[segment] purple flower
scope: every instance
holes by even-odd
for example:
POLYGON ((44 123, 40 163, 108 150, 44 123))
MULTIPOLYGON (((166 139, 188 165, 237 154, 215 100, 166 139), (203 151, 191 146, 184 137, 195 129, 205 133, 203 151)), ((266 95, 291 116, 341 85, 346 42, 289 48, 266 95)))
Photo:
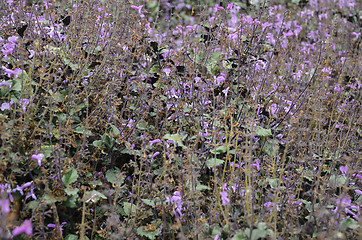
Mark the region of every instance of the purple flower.
POLYGON ((33 185, 31 185, 30 191, 27 195, 25 199, 30 198, 28 197, 32 197, 35 201, 37 198, 33 191, 33 185))
POLYGON ((54 224, 48 224, 47 227, 54 228, 55 228, 59 229, 62 234, 62 227, 67 224, 67 222, 63 222, 59 225, 61 226, 54 224))
POLYGON ((228 196, 228 192, 224 191, 222 191, 220 192, 222 203, 224 206, 230 202, 229 198, 226 196, 228 196))
POLYGON ((170 198, 171 197, 167 197, 166 202, 170 204, 174 204, 174 208, 173 213, 174 211, 175 216, 179 217, 183 216, 182 211, 181 213, 183 203, 181 195, 179 191, 175 191, 173 196, 170 198))
POLYGON ((163 71, 164 72, 165 72, 168 77, 169 75, 171 71, 172 70, 168 68, 164 68, 163 71))
POLYGON ((2 212, 2 213, 6 214, 10 212, 10 203, 9 199, 0 199, 0 205, 2 212))
POLYGON ((22 109, 24 113, 26 110, 27 105, 31 102, 30 101, 29 99, 23 99, 19 100, 22 102, 22 109))
POLYGON ((34 159, 38 161, 38 165, 41 166, 41 162, 44 157, 44 154, 40 153, 42 154, 34 154, 32 155, 32 159, 34 159))
POLYGON ((341 171, 344 176, 346 174, 348 170, 348 166, 340 166, 339 170, 341 171))
POLYGON ((264 202, 264 207, 268 208, 270 211, 270 212, 274 211, 272 210, 274 206, 274 203, 272 202, 266 202, 265 204, 264 202))
POLYGON ((259 172, 260 168, 260 159, 258 159, 257 158, 256 163, 250 165, 253 167, 256 167, 259 172))
POLYGON ((2 103, 1 107, 1 111, 6 111, 4 110, 10 109, 10 108, 13 103, 12 101, 8 103, 2 103))
POLYGON ((18 68, 14 70, 9 69, 4 66, 2 66, 2 68, 8 76, 9 78, 12 73, 15 77, 16 80, 18 74, 20 74, 23 70, 18 68))
POLYGON ((138 15, 139 13, 141 18, 142 18, 146 15, 142 14, 142 11, 141 13, 143 5, 137 6, 133 5, 130 7, 138 11, 138 15))
POLYGON ((218 87, 224 80, 225 82, 225 77, 223 76, 219 76, 217 77, 213 77, 215 78, 215 82, 218 87))
POLYGON ((0 86, 7 85, 10 89, 12 85, 12 83, 5 82, 2 82, 1 81, 0 86))
POLYGON ((53 5, 47 1, 43 1, 43 2, 45 5, 45 9, 47 9, 51 6, 53 5))
POLYGON ((215 4, 215 7, 216 11, 221 10, 225 9, 217 4, 215 4))
POLYGON ((12 233, 14 237, 15 236, 16 236, 22 233, 26 233, 27 235, 31 235, 33 234, 32 225, 31 221, 29 220, 25 220, 23 224, 20 226, 14 229, 12 233))
POLYGON ((156 140, 149 141, 150 146, 151 146, 155 143, 161 143, 163 142, 159 139, 154 139, 156 140))

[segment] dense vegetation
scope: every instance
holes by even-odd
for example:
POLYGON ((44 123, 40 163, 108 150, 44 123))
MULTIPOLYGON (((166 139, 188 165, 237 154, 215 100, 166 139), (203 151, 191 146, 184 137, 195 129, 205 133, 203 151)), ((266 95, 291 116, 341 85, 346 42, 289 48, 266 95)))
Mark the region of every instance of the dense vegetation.
POLYGON ((0 239, 235 239, 362 239, 361 85, 362 60, 361 55, 362 3, 354 0, 217 1, 213 0, 87 0, 69 1, 5 0, 0 2, 0 47, 1 51, 0 90, 0 219, 0 239))

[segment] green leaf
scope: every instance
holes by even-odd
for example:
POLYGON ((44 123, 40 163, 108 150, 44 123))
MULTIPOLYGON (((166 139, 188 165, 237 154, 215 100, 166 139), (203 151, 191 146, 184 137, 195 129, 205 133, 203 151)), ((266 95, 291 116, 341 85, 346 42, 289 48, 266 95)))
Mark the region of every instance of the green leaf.
POLYGON ((84 194, 83 200, 85 200, 87 202, 92 202, 96 203, 96 202, 101 199, 99 198, 106 199, 108 198, 103 194, 95 190, 91 190, 93 191, 89 191, 84 194))
POLYGON ((266 139, 264 146, 262 150, 267 154, 272 157, 276 157, 277 154, 279 149, 279 144, 277 139, 268 139, 267 141, 266 139))
POLYGON ((262 127, 261 126, 257 126, 255 130, 255 131, 257 135, 257 136, 266 137, 272 136, 272 134, 271 129, 265 129, 262 127))
POLYGON ((62 200, 53 197, 47 194, 44 194, 43 196, 43 200, 48 204, 50 204, 61 201, 62 200))
POLYGON ((329 183, 331 187, 341 187, 345 184, 346 180, 346 177, 342 176, 340 176, 332 175, 329 180, 329 183))
POLYGON ((108 132, 111 133, 112 136, 115 137, 121 134, 120 133, 120 132, 118 128, 112 124, 111 124, 109 129, 108 132))
POLYGON ((62 178, 62 181, 66 184, 71 184, 78 180, 78 174, 76 169, 75 168, 71 168, 62 178))
POLYGON ((233 240, 245 240, 250 238, 244 233, 237 233, 237 235, 236 233, 232 239, 233 240))
POLYGON ((114 138, 106 134, 104 134, 102 139, 103 143, 106 147, 107 148, 109 149, 113 146, 114 142, 114 138))
POLYGON ((78 236, 73 234, 68 234, 65 238, 65 240, 78 240, 78 236))
POLYGON ((22 88, 21 83, 21 81, 19 80, 14 80, 12 81, 13 83, 11 89, 11 90, 20 92, 22 88))
POLYGON ((123 202, 123 206, 124 212, 125 212, 127 216, 134 216, 136 212, 136 211, 138 208, 137 206, 131 203, 127 202, 123 202))
POLYGON ((160 228, 159 227, 155 227, 155 225, 157 226, 161 225, 153 222, 146 227, 142 226, 137 229, 137 234, 141 236, 147 237, 149 239, 154 240, 158 235, 159 237, 160 232, 160 228))
POLYGON ((269 184, 271 187, 272 188, 276 188, 278 185, 279 179, 275 178, 276 179, 266 178, 266 180, 269 184))
POLYGON ((177 134, 167 134, 163 136, 163 139, 165 139, 173 141, 173 142, 175 146, 179 146, 184 148, 188 148, 183 144, 183 140, 187 137, 187 134, 181 134, 183 135, 177 134))
POLYGON ((42 146, 41 147, 42 152, 41 150, 42 154, 43 153, 45 158, 49 158, 53 153, 52 148, 54 147, 49 145, 44 145, 42 146))
POLYGON ((121 186, 124 182, 125 175, 124 177, 119 169, 111 169, 107 171, 106 174, 107 181, 117 186, 121 186))
POLYGON ((93 141, 93 146, 100 148, 102 147, 102 145, 103 141, 101 140, 97 140, 93 141))
POLYGON ((146 121, 141 121, 137 123, 136 127, 140 130, 146 130, 148 125, 146 121))
POLYGON ((358 222, 351 218, 347 218, 346 220, 342 222, 339 226, 340 230, 345 230, 349 228, 349 229, 353 229, 354 230, 359 228, 359 226, 358 222))
POLYGON ((211 190, 210 187, 206 186, 207 185, 197 184, 196 189, 196 190, 200 191, 207 190, 211 190))
POLYGON ((67 186, 65 190, 65 191, 67 194, 68 195, 77 195, 77 194, 79 191, 80 190, 76 188, 74 189, 73 189, 69 186, 67 186))
POLYGON ((153 200, 145 199, 140 199, 147 205, 153 207, 155 206, 155 202, 153 200))
POLYGON ((224 160, 216 158, 211 158, 207 160, 206 163, 208 168, 210 169, 214 167, 218 166, 224 163, 224 160))
POLYGON ((74 131, 72 132, 80 134, 85 134, 89 136, 94 136, 94 134, 89 130, 87 128, 87 131, 83 125, 76 127, 74 131))
POLYGON ((77 208, 78 206, 78 198, 79 198, 78 194, 71 196, 67 198, 68 199, 64 202, 64 206, 66 207, 73 208, 77 208))
POLYGON ((226 153, 227 151, 227 146, 225 145, 221 145, 223 146, 220 146, 212 150, 209 151, 214 154, 219 154, 226 153))

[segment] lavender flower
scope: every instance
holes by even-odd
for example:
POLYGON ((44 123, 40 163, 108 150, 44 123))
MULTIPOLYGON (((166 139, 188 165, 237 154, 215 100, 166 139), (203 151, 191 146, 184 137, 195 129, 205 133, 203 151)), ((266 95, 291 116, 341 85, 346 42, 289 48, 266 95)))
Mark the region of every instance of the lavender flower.
POLYGON ((54 224, 48 224, 47 227, 54 228, 55 228, 59 229, 62 234, 62 229, 63 231, 62 227, 67 224, 67 222, 63 222, 59 225, 61 226, 54 224))
POLYGON ((12 233, 14 237, 15 236, 20 235, 22 233, 26 233, 28 235, 32 235, 33 233, 32 224, 30 220, 25 220, 23 224, 20 226, 14 229, 12 233))
POLYGON ((0 199, 0 205, 2 212, 2 213, 6 214, 10 212, 10 203, 9 199, 0 199))
POLYGON ((184 216, 183 215, 182 211, 181 213, 183 203, 181 195, 179 191, 175 191, 173 196, 170 198, 171 197, 167 197, 166 202, 174 205, 174 209, 173 212, 177 218, 178 217, 184 216))
POLYGON ((44 157, 44 154, 34 154, 33 156, 32 154, 32 159, 34 159, 38 161, 38 165, 41 166, 41 162, 44 157))
POLYGON ((230 202, 229 198, 228 197, 228 192, 226 191, 222 191, 220 192, 222 203, 224 206, 230 202))

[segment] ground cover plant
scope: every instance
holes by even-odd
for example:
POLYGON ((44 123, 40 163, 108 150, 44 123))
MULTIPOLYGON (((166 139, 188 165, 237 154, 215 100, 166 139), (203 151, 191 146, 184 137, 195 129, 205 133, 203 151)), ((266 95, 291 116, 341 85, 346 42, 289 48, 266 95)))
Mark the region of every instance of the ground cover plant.
POLYGON ((360 239, 362 235, 361 209, 362 205, 361 118, 361 2, 352 0, 218 1, 194 0, 151 0, 147 1, 103 0, 64 1, 9 0, 0 2, 0 39, 1 59, 0 82, 0 158, 0 239, 248 239, 360 239))

